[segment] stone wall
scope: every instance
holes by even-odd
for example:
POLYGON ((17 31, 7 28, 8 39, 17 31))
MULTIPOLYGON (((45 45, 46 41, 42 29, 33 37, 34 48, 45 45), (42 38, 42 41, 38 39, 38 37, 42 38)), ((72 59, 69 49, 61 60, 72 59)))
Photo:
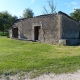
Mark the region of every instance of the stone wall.
POLYGON ((80 44, 80 39, 59 39, 59 45, 73 45, 80 44))
POLYGON ((79 37, 79 23, 76 21, 65 15, 62 15, 61 19, 62 23, 61 26, 62 24, 61 29, 61 38, 64 39, 78 39, 79 37))
POLYGON ((13 31, 12 33, 13 28, 18 28, 18 38, 21 39, 31 40, 35 40, 35 27, 38 27, 38 34, 39 32, 38 37, 38 41, 43 42, 55 44, 68 44, 66 43, 70 44, 74 44, 79 42, 78 38, 80 37, 79 32, 80 31, 79 28, 79 23, 77 22, 67 15, 61 12, 60 13, 51 15, 50 14, 48 15, 43 15, 31 18, 28 18, 19 20, 13 24, 9 31, 10 33, 10 37, 13 38, 13 31))
POLYGON ((49 43, 53 43, 54 44, 58 43, 60 34, 59 30, 60 32, 59 28, 60 28, 59 24, 60 26, 60 16, 55 14, 56 15, 49 15, 45 16, 47 15, 42 16, 38 16, 33 18, 23 19, 13 24, 15 25, 12 26, 13 28, 18 27, 18 38, 23 38, 29 40, 34 40, 34 27, 39 26, 40 27, 39 34, 39 41, 49 43))

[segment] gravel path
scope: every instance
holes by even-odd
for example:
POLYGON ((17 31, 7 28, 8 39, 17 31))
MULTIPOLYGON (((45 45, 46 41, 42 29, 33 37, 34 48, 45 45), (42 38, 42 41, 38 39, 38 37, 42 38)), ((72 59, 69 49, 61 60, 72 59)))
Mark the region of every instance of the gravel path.
POLYGON ((80 80, 80 71, 78 71, 74 73, 65 74, 61 74, 57 75, 53 74, 46 75, 46 74, 40 76, 33 79, 29 79, 26 74, 24 77, 23 75, 23 77, 19 75, 9 76, 4 77, 6 76, 4 76, 0 77, 0 80, 80 80))

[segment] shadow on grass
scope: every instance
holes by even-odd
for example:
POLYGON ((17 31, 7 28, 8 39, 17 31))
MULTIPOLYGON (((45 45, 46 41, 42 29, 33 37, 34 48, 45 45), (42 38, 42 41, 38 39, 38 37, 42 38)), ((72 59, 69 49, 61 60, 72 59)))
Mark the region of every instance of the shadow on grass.
POLYGON ((7 32, 0 32, 0 36, 4 36, 8 37, 9 35, 9 33, 7 32))

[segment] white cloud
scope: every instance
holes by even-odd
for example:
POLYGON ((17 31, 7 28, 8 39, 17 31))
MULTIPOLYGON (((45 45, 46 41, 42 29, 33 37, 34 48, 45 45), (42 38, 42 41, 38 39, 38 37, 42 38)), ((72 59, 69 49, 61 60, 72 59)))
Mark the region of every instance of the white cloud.
POLYGON ((35 0, 31 0, 31 3, 34 3, 35 0))
POLYGON ((70 3, 75 6, 78 5, 78 4, 79 3, 75 2, 70 3))
POLYGON ((24 10, 23 9, 19 11, 18 14, 24 13, 23 12, 24 10))
POLYGON ((20 10, 17 14, 19 18, 20 15, 21 17, 24 11, 24 9, 20 10))
POLYGON ((65 3, 66 7, 70 9, 75 9, 80 7, 80 4, 79 6, 78 2, 74 1, 73 2, 67 3, 65 3))
POLYGON ((77 1, 73 1, 71 2, 66 2, 65 5, 66 9, 67 7, 66 11, 67 13, 71 13, 74 12, 75 9, 80 8, 80 4, 79 6, 80 3, 77 1))
POLYGON ((72 8, 70 7, 74 7, 78 6, 78 2, 72 1, 74 2, 66 3, 65 4, 66 6, 72 8))

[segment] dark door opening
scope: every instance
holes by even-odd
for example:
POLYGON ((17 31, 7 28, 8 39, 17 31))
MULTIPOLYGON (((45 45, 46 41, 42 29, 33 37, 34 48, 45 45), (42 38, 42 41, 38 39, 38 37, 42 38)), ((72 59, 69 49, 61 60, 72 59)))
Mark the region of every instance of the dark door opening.
POLYGON ((18 28, 13 28, 12 31, 12 37, 14 38, 18 38, 18 28))
POLYGON ((39 36, 39 27, 34 27, 34 40, 38 40, 39 36))
POLYGON ((79 40, 80 38, 80 30, 79 32, 79 40))

